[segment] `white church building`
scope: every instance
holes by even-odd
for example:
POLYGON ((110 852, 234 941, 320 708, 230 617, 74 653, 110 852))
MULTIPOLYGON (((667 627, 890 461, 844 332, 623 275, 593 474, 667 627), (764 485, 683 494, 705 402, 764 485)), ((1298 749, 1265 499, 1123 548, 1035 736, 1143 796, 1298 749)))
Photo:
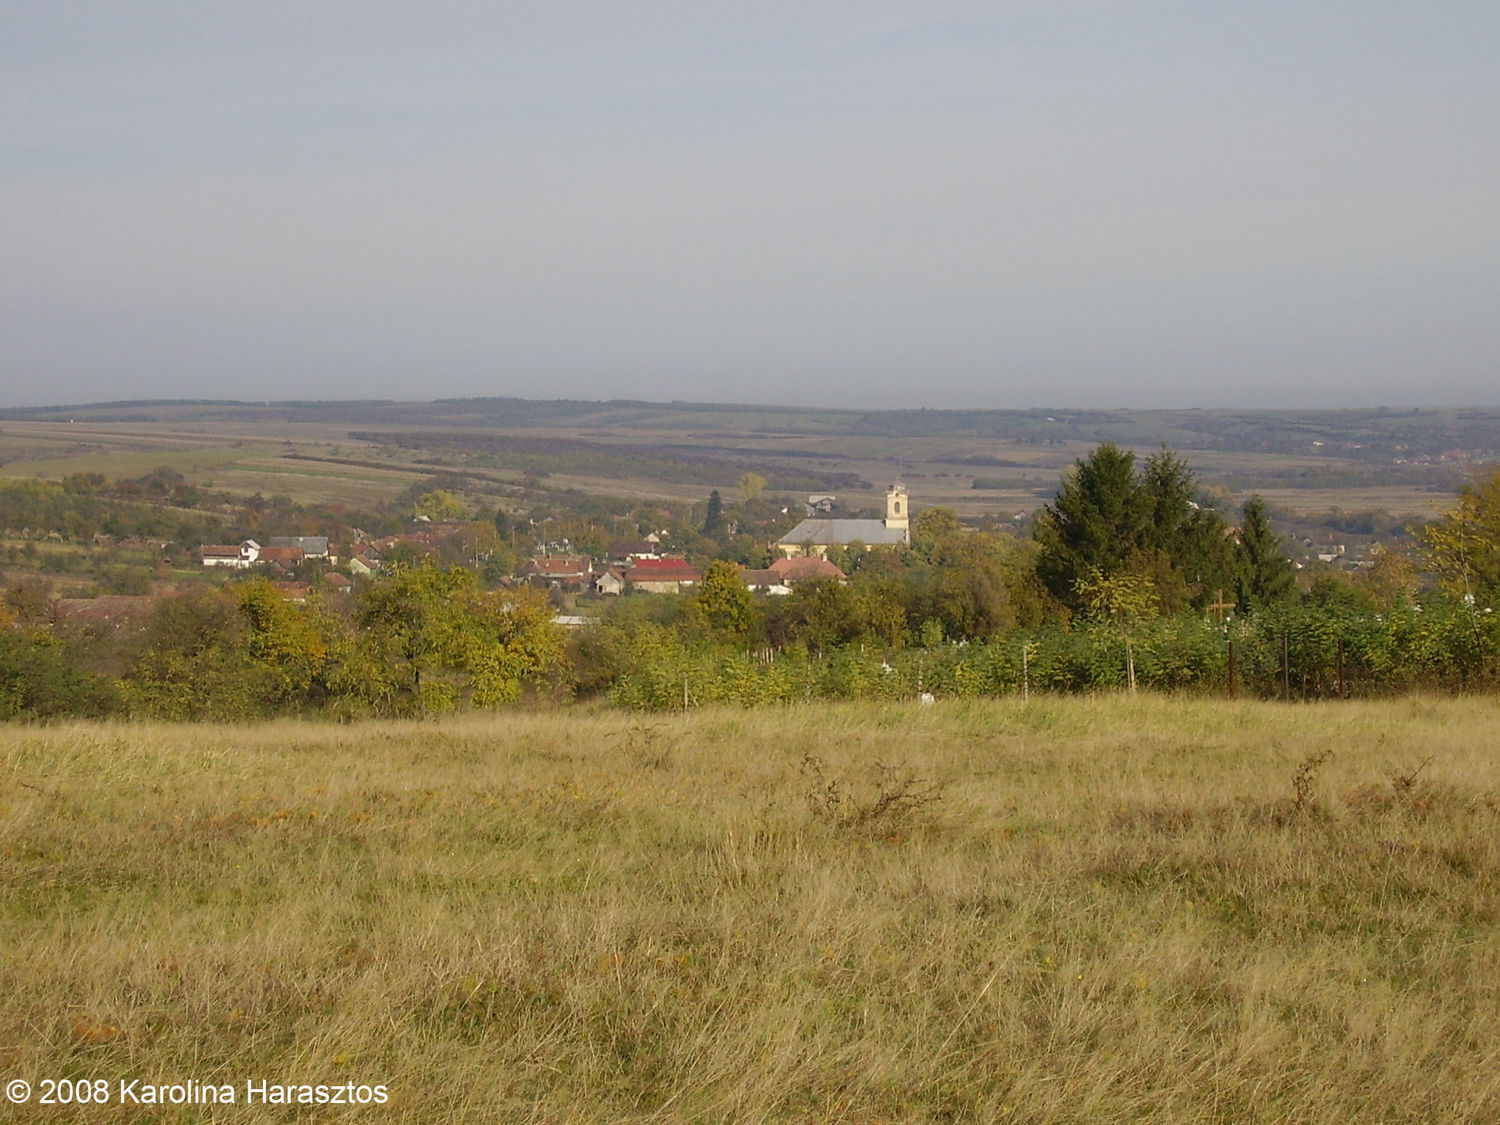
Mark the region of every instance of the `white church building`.
POLYGON ((886 513, 884 519, 807 518, 776 542, 776 548, 786 557, 809 555, 823 557, 831 546, 847 547, 856 543, 872 547, 901 545, 909 542, 909 496, 905 485, 896 482, 886 492, 886 513))

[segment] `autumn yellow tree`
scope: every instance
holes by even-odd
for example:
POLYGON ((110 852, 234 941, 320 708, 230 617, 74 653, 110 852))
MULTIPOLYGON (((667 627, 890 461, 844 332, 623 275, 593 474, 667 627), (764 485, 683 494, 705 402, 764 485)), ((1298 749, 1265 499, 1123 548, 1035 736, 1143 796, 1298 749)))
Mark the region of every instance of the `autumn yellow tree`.
POLYGON ((466 514, 465 506, 459 498, 448 490, 440 489, 425 493, 418 497, 414 506, 416 515, 437 521, 447 521, 463 519, 466 514))
POLYGON ((721 638, 739 641, 748 636, 755 624, 757 615, 753 597, 734 564, 723 560, 717 560, 709 565, 691 601, 694 611, 713 634, 721 638))
POLYGON ((265 578, 256 578, 232 587, 239 612, 249 630, 243 646, 260 672, 261 690, 268 707, 299 706, 321 702, 326 696, 326 679, 338 650, 338 623, 318 599, 306 606, 289 603, 265 578))
POLYGON ((1478 473, 1462 490, 1457 505, 1442 519, 1423 528, 1419 535, 1423 559, 1445 592, 1490 606, 1500 597, 1500 464, 1478 473))

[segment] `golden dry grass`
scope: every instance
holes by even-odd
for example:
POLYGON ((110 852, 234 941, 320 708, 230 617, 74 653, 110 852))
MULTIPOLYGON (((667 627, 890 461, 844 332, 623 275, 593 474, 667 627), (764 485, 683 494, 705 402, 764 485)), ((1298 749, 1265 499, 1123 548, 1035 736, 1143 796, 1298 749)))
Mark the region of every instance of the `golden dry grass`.
MULTIPOLYGON (((0 745, 0 1081, 62 1076, 180 1082, 386 1083, 392 1104, 355 1112, 379 1121, 592 1121, 1463 1122, 1500 1119, 1500 776, 1490 699, 1291 706, 1113 698, 899 707, 832 706, 650 718, 599 710, 517 713, 411 725, 79 726, 6 730, 0 745), (1299 762, 1333 750, 1296 801, 1299 762)), ((0 1101, 0 1120, 291 1121, 286 1109, 13 1108, 0 1101)))

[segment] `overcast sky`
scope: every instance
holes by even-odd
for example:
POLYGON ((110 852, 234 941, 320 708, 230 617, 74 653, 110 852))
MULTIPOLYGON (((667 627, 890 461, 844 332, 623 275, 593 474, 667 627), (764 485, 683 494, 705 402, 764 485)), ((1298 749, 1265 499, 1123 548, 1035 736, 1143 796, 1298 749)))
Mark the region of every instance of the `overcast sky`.
POLYGON ((0 0, 0 406, 150 397, 319 398, 502 395, 920 407, 1445 405, 1500 404, 1500 5, 1491 0, 1207 3, 1160 0, 993 2, 408 3, 0 0))

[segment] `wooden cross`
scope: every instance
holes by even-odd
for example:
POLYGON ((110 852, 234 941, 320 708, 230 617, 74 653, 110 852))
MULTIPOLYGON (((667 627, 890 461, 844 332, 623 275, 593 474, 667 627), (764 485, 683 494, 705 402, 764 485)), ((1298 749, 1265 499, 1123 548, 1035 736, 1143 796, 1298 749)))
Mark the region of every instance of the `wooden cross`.
POLYGON ((1222 589, 1216 591, 1217 599, 1215 603, 1209 605, 1207 608, 1216 612, 1218 623, 1222 625, 1224 612, 1226 610, 1231 610, 1235 608, 1235 603, 1225 603, 1222 589))

